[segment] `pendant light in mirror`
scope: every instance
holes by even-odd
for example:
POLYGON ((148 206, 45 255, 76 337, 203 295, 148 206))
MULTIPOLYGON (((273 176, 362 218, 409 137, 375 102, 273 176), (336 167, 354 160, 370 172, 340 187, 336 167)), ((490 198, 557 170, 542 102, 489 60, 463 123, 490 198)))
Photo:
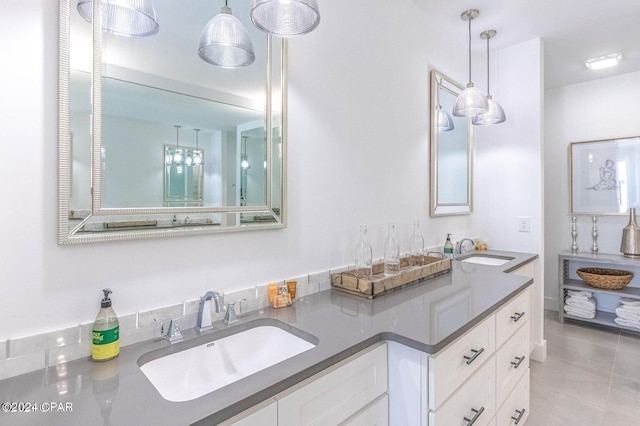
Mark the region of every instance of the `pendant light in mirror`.
POLYGON ((252 43, 248 33, 244 26, 232 13, 225 0, 225 4, 222 8, 220 13, 212 18, 205 26, 202 31, 200 37, 198 51, 200 58, 209 63, 218 66, 226 68, 233 68, 244 67, 252 64, 255 59, 255 55, 252 43))
MULTIPOLYGON (((102 0, 102 29, 107 32, 118 35, 137 37, 154 35, 158 32, 159 26, 153 2, 153 0, 102 0)), ((93 7, 93 0, 79 0, 77 4, 77 9, 80 15, 88 22, 92 23, 93 7)))
POLYGON ((250 13, 251 19, 255 26, 261 30, 270 34, 281 37, 289 37, 306 34, 312 31, 319 25, 320 19, 318 4, 316 0, 252 0, 250 6, 250 13))
POLYGON ((173 163, 180 165, 183 163, 183 158, 182 151, 179 147, 179 129, 183 126, 179 125, 173 125, 176 129, 176 149, 174 154, 172 158, 173 163))
POLYGON ((437 110, 437 119, 436 126, 438 133, 448 132, 454 129, 454 125, 453 120, 449 113, 445 110, 438 104, 436 108, 437 110))
POLYGON ((488 102, 484 94, 477 88, 476 88, 471 80, 471 21, 479 16, 479 11, 476 9, 471 9, 461 13, 461 18, 466 21, 468 21, 469 43, 468 53, 469 61, 469 81, 466 87, 459 95, 456 100, 453 111, 453 116, 472 117, 487 112, 489 108, 488 102))
POLYGON ((248 158, 246 152, 246 145, 248 136, 242 136, 241 158, 241 167, 244 171, 250 167, 248 160, 248 158))
POLYGON ((490 125, 502 123, 506 120, 506 116, 502 107, 492 97, 490 93, 490 82, 489 51, 489 40, 497 35, 496 30, 488 30, 481 33, 480 37, 487 40, 487 94, 486 98, 489 106, 489 110, 486 113, 480 114, 472 118, 472 123, 475 125, 490 125))
POLYGON ((193 165, 201 165, 203 162, 202 156, 199 149, 198 139, 199 131, 202 129, 194 129, 194 131, 196 135, 196 149, 194 153, 193 160, 193 165))

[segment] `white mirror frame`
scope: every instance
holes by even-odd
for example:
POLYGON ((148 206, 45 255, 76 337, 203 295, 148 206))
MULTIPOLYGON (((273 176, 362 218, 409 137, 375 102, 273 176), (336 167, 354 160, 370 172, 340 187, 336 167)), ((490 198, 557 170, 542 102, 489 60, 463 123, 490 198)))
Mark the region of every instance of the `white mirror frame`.
POLYGON ((437 127, 437 120, 439 100, 439 91, 441 87, 450 92, 456 97, 463 90, 462 86, 435 70, 431 70, 431 92, 430 104, 431 112, 430 127, 431 131, 430 150, 430 217, 441 216, 462 215, 471 214, 473 210, 473 149, 474 141, 473 126, 470 118, 462 117, 452 117, 459 126, 461 122, 466 129, 467 160, 465 169, 467 176, 467 185, 466 202, 460 203, 447 203, 442 201, 438 194, 439 164, 439 133, 437 127))
MULTIPOLYGON (((271 184, 266 187, 266 205, 260 206, 182 207, 124 208, 101 208, 100 193, 101 78, 102 62, 100 2, 94 2, 93 49, 92 96, 94 100, 92 119, 93 134, 92 139, 93 150, 92 159, 92 201, 90 217, 101 216, 110 217, 126 215, 128 221, 132 216, 135 220, 146 221, 158 215, 177 214, 204 213, 236 214, 244 213, 263 214, 272 214, 276 220, 272 222, 246 224, 238 223, 232 226, 191 226, 164 228, 137 229, 92 233, 88 232, 84 233, 77 232, 83 224, 70 229, 69 210, 71 175, 71 154, 69 117, 70 35, 70 0, 59 0, 59 149, 58 174, 59 183, 58 234, 58 243, 62 245, 137 239, 158 238, 227 232, 251 231, 286 227, 287 198, 287 72, 287 39, 281 38, 281 104, 279 124, 281 134, 282 156, 282 173, 280 210, 277 215, 271 208, 271 184)), ((272 105, 272 38, 269 34, 267 41, 266 114, 267 163, 271 165, 272 126, 273 122, 272 105)), ((267 167, 266 182, 271 182, 271 167, 267 167)))

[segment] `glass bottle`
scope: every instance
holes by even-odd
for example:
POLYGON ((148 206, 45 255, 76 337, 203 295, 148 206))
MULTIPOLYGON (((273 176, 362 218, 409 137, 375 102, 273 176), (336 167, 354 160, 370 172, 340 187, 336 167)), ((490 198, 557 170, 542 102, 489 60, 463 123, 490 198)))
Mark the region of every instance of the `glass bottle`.
POLYGON ((367 229, 366 225, 360 225, 360 238, 356 249, 355 268, 355 273, 358 278, 368 278, 372 276, 372 248, 367 238, 367 229))
POLYGON ((415 266, 419 266, 423 265, 424 257, 424 239, 420 231, 420 224, 419 220, 415 220, 413 224, 413 232, 410 238, 411 242, 411 265, 415 266))
POLYGON ((400 265, 399 244, 395 234, 395 226, 393 223, 389 223, 388 237, 385 243, 384 254, 384 276, 391 276, 399 273, 400 269, 400 265))

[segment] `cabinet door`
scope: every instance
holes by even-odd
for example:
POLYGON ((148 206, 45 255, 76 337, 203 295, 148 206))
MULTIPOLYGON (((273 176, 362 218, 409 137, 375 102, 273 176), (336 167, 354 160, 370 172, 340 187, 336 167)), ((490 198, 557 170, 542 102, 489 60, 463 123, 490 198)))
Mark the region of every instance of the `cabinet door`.
POLYGON ((444 401, 478 369, 495 352, 495 316, 491 315, 461 337, 436 354, 429 357, 428 363, 429 377, 429 409, 434 410, 444 401))
POLYGON ((526 322, 529 320, 532 314, 530 300, 531 296, 531 287, 529 287, 497 311, 496 316, 496 347, 498 348, 526 322))
POLYGON ((497 406, 499 408, 529 367, 529 327, 523 326, 497 351, 496 358, 496 398, 497 406))
POLYGON ((344 421, 381 395, 387 391, 387 343, 380 343, 353 356, 331 368, 312 377, 275 397, 278 401, 278 426, 293 426, 314 425, 323 426, 336 425, 344 421))
POLYGON ((530 371, 527 370, 503 405, 499 410, 497 414, 497 426, 513 426, 517 425, 521 426, 525 424, 529 414, 530 404, 530 371))
POLYGON ((492 423, 496 411, 495 406, 495 358, 492 357, 471 378, 438 409, 429 413, 429 426, 442 426, 465 425, 472 423, 475 426, 486 426, 492 423))
POLYGON ((277 402, 273 399, 269 399, 219 424, 219 426, 278 426, 277 402))
POLYGON ((369 404, 344 422, 339 425, 341 426, 389 426, 389 405, 388 396, 386 393, 369 404))

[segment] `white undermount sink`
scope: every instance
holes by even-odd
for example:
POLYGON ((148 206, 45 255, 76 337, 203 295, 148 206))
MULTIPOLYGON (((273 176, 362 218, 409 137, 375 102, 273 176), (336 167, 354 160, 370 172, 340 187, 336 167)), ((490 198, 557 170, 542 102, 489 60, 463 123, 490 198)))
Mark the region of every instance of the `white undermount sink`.
MULTIPOLYGON (((215 332, 210 339, 201 344, 147 361, 149 355, 161 353, 163 349, 142 356, 138 361, 141 370, 165 400, 176 402, 189 401, 218 389, 315 347, 316 345, 281 328, 273 325, 258 325, 215 340, 215 332)), ((309 340, 318 340, 309 335, 309 340)))
POLYGON ((458 260, 462 262, 477 264, 493 266, 500 266, 505 264, 509 262, 515 258, 506 256, 486 255, 476 255, 472 254, 458 260))

